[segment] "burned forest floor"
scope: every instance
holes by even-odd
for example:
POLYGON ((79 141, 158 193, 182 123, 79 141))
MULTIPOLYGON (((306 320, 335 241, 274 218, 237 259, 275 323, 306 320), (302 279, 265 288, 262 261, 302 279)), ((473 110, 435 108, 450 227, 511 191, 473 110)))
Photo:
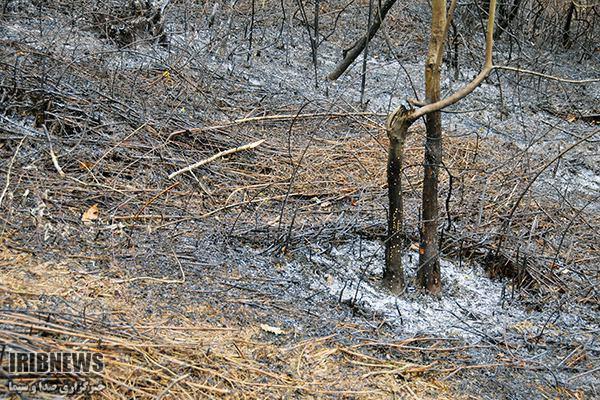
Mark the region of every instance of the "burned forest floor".
MULTIPOLYGON (((440 174, 440 220, 443 290, 438 298, 419 292, 413 282, 417 265, 425 126, 420 121, 411 128, 406 147, 404 177, 407 291, 396 297, 381 287, 387 202, 385 117, 406 98, 422 95, 429 9, 426 2, 406 2, 396 7, 368 49, 364 93, 361 97, 361 56, 338 81, 326 80, 347 47, 364 32, 366 4, 333 1, 321 5, 322 32, 313 58, 303 2, 197 2, 193 1, 147 2, 147 9, 132 9, 134 1, 5 1, 0 22, 0 341, 3 351, 90 351, 104 354, 105 370, 84 378, 101 389, 96 393, 74 392, 69 397, 119 399, 267 398, 446 399, 588 399, 600 397, 599 325, 600 207, 600 83, 572 84, 504 70, 491 75, 475 92, 443 113, 443 162, 440 174)), ((548 43, 513 43, 507 34, 497 41, 494 55, 498 62, 574 80, 600 77, 599 52, 580 47, 547 50, 548 43)), ((481 32, 463 39, 458 65, 444 64, 442 89, 444 96, 468 82, 479 70, 483 39, 481 32)), ((1 364, 2 398, 65 398, 65 394, 14 391, 14 384, 34 384, 36 379, 11 375, 1 364)), ((53 376, 50 383, 78 382, 81 376, 53 376)))

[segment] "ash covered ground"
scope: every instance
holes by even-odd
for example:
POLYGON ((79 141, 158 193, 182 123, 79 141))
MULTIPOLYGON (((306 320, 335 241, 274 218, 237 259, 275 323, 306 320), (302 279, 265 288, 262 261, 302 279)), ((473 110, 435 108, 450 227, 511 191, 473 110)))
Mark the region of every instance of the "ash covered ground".
MULTIPOLYGON (((459 255, 451 245, 441 261, 444 289, 440 299, 423 295, 411 284, 403 297, 393 296, 381 288, 386 205, 385 169, 386 141, 382 127, 386 114, 406 98, 422 93, 428 7, 423 1, 403 4, 392 12, 394 23, 386 24, 387 41, 378 35, 368 55, 364 104, 360 104, 360 59, 335 83, 323 79, 341 58, 341 51, 364 32, 365 6, 354 5, 335 19, 343 3, 329 2, 322 21, 328 29, 318 49, 317 85, 306 28, 291 3, 285 20, 270 2, 258 4, 250 46, 250 3, 223 4, 212 26, 207 25, 212 6, 189 1, 175 2, 166 9, 164 27, 169 43, 164 46, 136 29, 131 43, 117 43, 113 31, 132 19, 122 15, 113 23, 98 16, 118 14, 119 2, 55 2, 9 1, 1 25, 1 114, 2 237, 4 246, 26 252, 45 262, 67 262, 72 273, 107 278, 145 304, 138 311, 146 316, 168 313, 221 326, 267 324, 289 332, 276 343, 290 347, 302 339, 333 336, 348 346, 363 341, 391 343, 412 338, 434 337, 464 351, 447 357, 420 352, 420 361, 446 365, 439 377, 452 383, 455 396, 493 398, 598 397, 598 197, 600 190, 598 135, 586 140, 538 175, 513 222, 505 254, 513 260, 526 259, 532 284, 522 288, 512 277, 490 276, 485 260, 512 202, 547 161, 598 128, 588 117, 599 114, 600 83, 575 85, 505 72, 492 75, 479 89, 444 113, 445 160, 456 185, 444 210, 446 236, 470 248, 469 255, 459 255), (267 141, 254 152, 237 154, 181 177, 175 187, 168 174, 219 151, 260 139, 267 141), (81 215, 96 203, 101 215, 91 224, 82 224, 81 215), (210 317, 188 312, 189 307, 201 304, 219 311, 210 317), (160 279, 177 279, 185 271, 183 284, 161 283, 160 279), (159 281, 141 285, 138 277, 150 277, 159 281), (271 115, 286 116, 274 122, 259 119, 271 115), (298 113, 325 117, 294 118, 298 113), (52 154, 65 175, 59 175, 52 154)), ((497 41, 495 60, 572 79, 596 78, 600 72, 597 54, 580 47, 554 52, 535 42, 513 49, 508 39, 497 41)), ((407 274, 414 277, 424 128, 417 123, 407 148, 407 274)), ((444 66, 443 93, 450 93, 478 72, 483 35, 477 34, 462 49, 459 69, 444 66)), ((85 306, 72 296, 46 296, 43 309, 83 314, 92 308, 101 314, 111 308, 100 301, 85 306)), ((444 175, 440 195, 447 197, 451 185, 444 175)))

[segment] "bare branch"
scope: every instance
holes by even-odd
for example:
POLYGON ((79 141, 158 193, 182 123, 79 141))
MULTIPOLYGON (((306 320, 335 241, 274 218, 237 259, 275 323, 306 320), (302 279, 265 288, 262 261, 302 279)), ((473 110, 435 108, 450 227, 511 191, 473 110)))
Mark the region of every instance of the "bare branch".
POLYGON ((411 116, 411 119, 415 120, 423 116, 432 112, 438 111, 451 105, 457 102, 472 92, 478 87, 494 68, 492 54, 493 54, 494 30, 494 25, 497 0, 490 0, 486 37, 485 63, 480 73, 469 83, 451 95, 441 100, 434 103, 428 104, 414 111, 411 116))
MULTIPOLYGON (((496 0, 491 0, 490 2, 486 36, 486 45, 484 66, 480 72, 473 80, 451 95, 439 101, 429 104, 410 99, 409 103, 420 108, 416 109, 411 115, 411 119, 415 120, 425 115, 442 109, 454 104, 474 91, 489 75, 495 69, 504 70, 533 75, 548 79, 571 84, 582 84, 587 83, 600 82, 600 78, 595 78, 580 80, 576 80, 558 77, 533 71, 507 66, 493 65, 493 58, 494 26, 496 7, 496 0)), ((454 0, 449 9, 451 12, 454 5, 454 0)), ((449 12, 449 17, 453 16, 449 12)), ((447 35, 447 28, 445 30, 447 35)))
POLYGON ((426 105, 414 111, 411 117, 415 120, 423 116, 432 112, 438 111, 451 105, 459 101, 475 90, 487 77, 492 70, 492 67, 485 67, 473 80, 453 94, 437 102, 426 105))
POLYGON ((238 152, 255 148, 265 142, 265 139, 263 139, 258 141, 248 144, 234 148, 222 151, 208 158, 202 160, 170 174, 168 179, 172 179, 177 176, 185 172, 188 172, 199 167, 209 163, 219 158, 238 152))
POLYGON ((13 156, 10 161, 8 165, 8 168, 6 176, 5 185, 1 194, 0 195, 0 206, 1 206, 10 184, 11 171, 23 143, 27 137, 28 136, 24 136, 21 140, 18 145, 13 156))
POLYGON ((600 82, 600 78, 594 78, 579 80, 564 78, 559 77, 538 72, 535 71, 508 66, 502 66, 494 65, 493 69, 505 70, 520 73, 532 75, 540 77, 551 80, 572 84, 582 84, 589 83, 600 82))

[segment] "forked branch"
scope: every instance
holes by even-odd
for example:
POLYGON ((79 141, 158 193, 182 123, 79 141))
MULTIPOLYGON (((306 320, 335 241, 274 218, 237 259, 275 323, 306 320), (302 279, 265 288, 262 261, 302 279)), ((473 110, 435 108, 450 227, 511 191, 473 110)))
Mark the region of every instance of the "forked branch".
MULTIPOLYGON (((429 113, 441 110, 459 101, 475 90, 487 77, 494 68, 492 54, 493 54, 494 26, 496 7, 496 0, 490 0, 486 37, 485 63, 481 71, 473 80, 451 95, 437 102, 425 105, 415 110, 410 117, 415 120, 429 113)), ((452 12, 455 5, 454 0, 450 7, 452 12)), ((449 19, 447 24, 451 23, 449 19)), ((447 25, 445 31, 447 32, 447 25)))
MULTIPOLYGON (((419 107, 411 113, 410 118, 416 120, 421 117, 432 112, 438 111, 456 103, 474 91, 489 75, 492 71, 496 69, 509 71, 537 76, 546 79, 572 84, 580 84, 600 82, 600 78, 595 78, 578 80, 563 78, 534 71, 509 66, 493 65, 493 58, 494 31, 496 8, 497 0, 490 0, 489 13, 487 24, 486 40, 485 59, 484 64, 479 74, 470 82, 449 96, 436 102, 429 104, 410 99, 408 103, 419 107)), ((450 23, 455 6, 455 0, 453 0, 450 6, 448 17, 448 21, 445 30, 447 36, 447 28, 450 23)), ((439 58, 443 52, 443 43, 438 51, 439 58)))

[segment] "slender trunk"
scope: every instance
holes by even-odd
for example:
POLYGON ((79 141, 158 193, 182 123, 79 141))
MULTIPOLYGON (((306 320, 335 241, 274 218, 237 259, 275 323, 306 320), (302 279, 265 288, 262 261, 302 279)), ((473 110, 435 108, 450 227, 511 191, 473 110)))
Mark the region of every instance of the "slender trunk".
POLYGON ((246 61, 250 61, 251 55, 252 57, 253 43, 253 33, 255 21, 255 0, 252 0, 251 5, 251 18, 249 30, 248 42, 249 44, 248 48, 247 59, 246 61))
POLYGON ((571 25, 575 9, 575 2, 571 1, 567 12, 567 16, 565 24, 563 31, 563 39, 562 37, 563 46, 566 48, 570 47, 571 43, 570 35, 571 25))
POLYGON ((417 273, 417 279, 418 285, 435 295, 441 291, 441 285, 439 253, 438 220, 439 216, 438 195, 438 177, 442 154, 441 143, 441 113, 438 111, 427 115, 426 120, 427 137, 426 142, 422 205, 422 217, 423 223, 421 236, 419 266, 417 273))
POLYGON ((386 241, 384 283, 392 292, 399 294, 403 292, 405 284, 402 262, 403 248, 404 243, 403 226, 402 168, 405 140, 410 126, 414 120, 409 118, 410 113, 402 106, 388 118, 387 128, 389 140, 389 146, 387 171, 389 206, 388 223, 388 231, 386 241))
POLYGON ((311 40, 312 50, 313 63, 314 71, 315 87, 318 87, 318 57, 319 35, 319 18, 320 4, 320 0, 315 0, 313 21, 314 29, 314 38, 311 40))
POLYGON ((440 67, 442 62, 443 48, 448 28, 447 19, 450 20, 458 0, 452 0, 447 18, 445 0, 432 0, 432 32, 425 71, 426 85, 426 101, 419 108, 407 110, 404 106, 398 107, 389 117, 387 123, 388 135, 390 139, 390 148, 388 164, 388 179, 390 210, 388 222, 388 235, 386 243, 386 268, 384 274, 384 283, 399 293, 404 284, 404 278, 401 261, 402 249, 402 208, 401 173, 404 141, 410 126, 416 119, 426 116, 427 137, 425 154, 425 171, 423 195, 423 222, 417 283, 435 295, 441 291, 439 256, 438 219, 438 175, 442 154, 440 110, 457 102, 475 90, 494 68, 493 61, 493 40, 496 4, 496 0, 489 0, 489 13, 486 37, 485 64, 479 74, 468 84, 444 99, 440 101, 440 67))
MULTIPOLYGON (((439 255, 438 218, 438 177, 442 154, 441 112, 435 111, 426 115, 426 128, 427 134, 425 148, 425 155, 422 206, 422 233, 421 237, 419 267, 417 273, 417 284, 432 294, 438 294, 441 290, 439 255)), ((425 67, 426 99, 427 103, 434 103, 440 100, 440 83, 441 57, 438 56, 445 39, 444 31, 446 23, 446 0, 432 0, 432 25, 427 62, 425 67)))
POLYGON ((369 0, 369 5, 367 25, 366 33, 365 38, 367 38, 364 49, 363 54, 363 58, 361 78, 361 83, 360 100, 361 108, 365 108, 364 97, 366 83, 366 79, 367 63, 369 47, 370 40, 369 37, 369 30, 371 26, 372 12, 373 4, 373 0, 369 0))

